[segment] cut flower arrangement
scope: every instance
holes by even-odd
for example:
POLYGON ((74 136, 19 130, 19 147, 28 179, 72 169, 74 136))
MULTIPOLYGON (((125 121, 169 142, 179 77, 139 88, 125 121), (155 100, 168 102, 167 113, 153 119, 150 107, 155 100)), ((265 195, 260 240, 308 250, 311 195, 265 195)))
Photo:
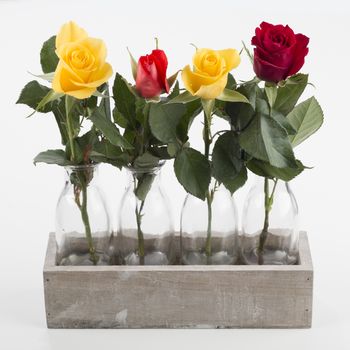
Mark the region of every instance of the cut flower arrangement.
POLYGON ((253 54, 245 45, 241 52, 231 48, 219 50, 195 47, 192 64, 168 75, 168 58, 156 39, 155 50, 137 60, 129 53, 134 82, 128 82, 121 74, 116 73, 110 90, 109 81, 113 74, 111 65, 106 62, 107 50, 103 41, 89 36, 86 31, 70 21, 62 26, 58 34, 44 43, 40 55, 43 73, 36 78, 49 82, 44 85, 34 79, 23 88, 17 103, 26 104, 36 112, 54 114, 63 148, 41 152, 35 157, 34 163, 56 164, 65 168, 67 179, 57 205, 56 220, 57 265, 97 265, 120 264, 132 265, 209 264, 297 264, 298 258, 297 205, 288 182, 308 168, 294 155, 294 149, 319 129, 323 121, 323 112, 314 96, 299 102, 308 83, 308 75, 299 73, 308 53, 309 38, 302 34, 296 34, 289 26, 275 25, 264 22, 257 28, 251 42, 254 47, 253 54), (107 163, 128 172, 130 180, 117 213, 118 228, 113 232, 110 215, 106 207, 103 193, 98 188, 97 166, 102 163, 107 163), (187 192, 180 219, 180 253, 176 253, 174 225, 170 207, 159 176, 163 163, 173 159, 175 177, 187 192), (233 194, 246 183, 248 170, 257 175, 257 185, 249 192, 242 218, 242 234, 238 236, 237 215, 233 194), (251 61, 254 75, 250 81, 239 81, 231 72, 240 64, 243 51, 251 61), (202 118, 203 129, 191 130, 203 136, 203 147, 199 150, 192 147, 189 132, 196 118, 202 118), (213 132, 218 117, 226 122, 226 129, 213 132), (181 75, 183 89, 177 79, 181 75))

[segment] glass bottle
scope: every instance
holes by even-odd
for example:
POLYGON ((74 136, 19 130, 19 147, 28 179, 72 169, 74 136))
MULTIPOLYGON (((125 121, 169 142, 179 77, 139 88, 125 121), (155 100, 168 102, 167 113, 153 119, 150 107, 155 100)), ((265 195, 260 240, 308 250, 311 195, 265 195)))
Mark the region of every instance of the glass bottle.
POLYGON ((297 263, 298 255, 299 232, 298 229, 298 208, 296 200, 289 184, 281 180, 259 177, 256 184, 250 191, 245 202, 242 220, 242 236, 240 241, 242 259, 244 264, 286 265, 297 263))
POLYGON ((181 236, 181 255, 182 263, 186 265, 209 265, 236 264, 239 255, 237 241, 238 236, 237 223, 237 212, 234 200, 230 193, 224 186, 213 183, 209 191, 209 195, 204 201, 188 193, 184 202, 181 214, 180 232, 181 236))
POLYGON ((90 165, 72 166, 66 166, 66 179, 65 184, 58 201, 56 209, 56 229, 57 255, 57 265, 106 265, 110 264, 113 253, 111 249, 112 234, 109 217, 104 197, 98 186, 97 165, 89 164, 90 165))
POLYGON ((175 260, 174 229, 171 210, 169 202, 161 185, 160 171, 164 162, 160 162, 158 167, 137 169, 131 167, 125 168, 128 174, 129 182, 124 194, 122 198, 118 214, 118 241, 121 264, 132 265, 166 265, 173 264, 175 260))

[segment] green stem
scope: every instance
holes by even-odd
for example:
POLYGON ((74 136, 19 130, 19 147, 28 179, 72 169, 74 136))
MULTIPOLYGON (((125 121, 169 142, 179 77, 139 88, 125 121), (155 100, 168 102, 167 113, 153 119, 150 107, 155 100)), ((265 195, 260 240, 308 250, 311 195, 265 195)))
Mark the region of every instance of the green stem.
POLYGON ((206 197, 207 204, 208 216, 207 233, 205 250, 208 261, 208 265, 209 263, 209 258, 211 257, 212 253, 211 245, 212 231, 212 227, 211 229, 212 223, 212 199, 210 194, 208 193, 206 197))
POLYGON ((94 246, 93 241, 89 219, 87 208, 87 185, 83 185, 82 188, 82 197, 81 214, 82 218, 85 228, 85 232, 88 244, 89 249, 90 259, 94 264, 95 265, 97 265, 98 261, 99 260, 97 255, 96 254, 96 250, 94 246))
POLYGON ((145 252, 144 241, 144 236, 141 228, 142 216, 142 212, 145 201, 142 201, 140 207, 141 208, 138 208, 138 204, 136 204, 135 212, 136 216, 137 226, 138 246, 138 252, 140 261, 140 265, 144 265, 145 252))
MULTIPOLYGON (((138 253, 140 261, 139 260, 140 265, 144 265, 145 252, 144 241, 144 235, 141 227, 142 221, 142 211, 146 200, 142 200, 139 208, 138 201, 136 197, 136 203, 135 212, 137 227, 138 247, 138 253)), ((134 191, 136 194, 137 184, 137 177, 138 176, 134 175, 134 191)))
MULTIPOLYGON (((85 174, 78 174, 82 195, 82 203, 80 206, 79 190, 75 198, 76 203, 80 210, 82 219, 85 229, 85 235, 87 240, 89 251, 90 256, 90 260, 96 265, 98 261, 98 257, 96 255, 96 250, 94 246, 93 241, 87 208, 87 182, 85 174)), ((76 153, 74 141, 75 135, 74 128, 71 111, 72 111, 74 103, 74 99, 66 94, 65 98, 66 120, 66 125, 70 148, 70 159, 74 164, 76 161, 76 153)))
POLYGON ((211 144, 210 131, 210 122, 209 117, 204 114, 204 126, 203 137, 205 148, 205 156, 209 161, 210 142, 211 144))
MULTIPOLYGON (((210 258, 212 254, 212 202, 214 193, 208 188, 206 197, 208 218, 207 229, 207 234, 205 247, 205 251, 207 258, 207 264, 210 264, 210 258)), ((203 137, 205 148, 205 156, 209 161, 210 146, 211 142, 210 119, 210 114, 209 116, 204 113, 204 126, 203 137)))
POLYGON ((258 258, 258 264, 263 266, 264 262, 264 247, 267 239, 269 227, 269 214, 272 208, 273 200, 276 187, 277 183, 277 179, 273 179, 274 183, 274 185, 270 196, 269 191, 269 179, 265 177, 264 180, 264 206, 265 210, 264 223, 262 231, 259 238, 258 249, 257 248, 258 258))
POLYGON ((74 129, 72 117, 71 113, 70 113, 72 109, 72 98, 67 95, 65 97, 66 121, 66 124, 69 142, 71 155, 70 156, 70 160, 74 163, 76 159, 76 155, 74 143, 74 129))

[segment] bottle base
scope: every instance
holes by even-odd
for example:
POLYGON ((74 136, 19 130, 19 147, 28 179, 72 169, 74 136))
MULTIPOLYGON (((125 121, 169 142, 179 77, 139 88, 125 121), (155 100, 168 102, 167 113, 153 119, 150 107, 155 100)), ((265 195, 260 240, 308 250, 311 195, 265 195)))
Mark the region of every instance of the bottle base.
POLYGON ((138 253, 133 252, 124 257, 123 262, 124 265, 170 265, 169 260, 166 254, 162 252, 158 251, 156 251, 145 254, 143 264, 141 264, 141 259, 138 253))
MULTIPOLYGON (((264 249, 263 256, 262 254, 263 260, 263 265, 293 265, 297 264, 297 256, 288 254, 285 250, 264 249)), ((258 253, 257 248, 247 251, 242 252, 242 263, 246 265, 258 265, 258 253)))
POLYGON ((81 254, 80 254, 73 253, 69 255, 62 258, 58 263, 59 266, 92 266, 96 265, 98 266, 102 266, 111 265, 110 261, 111 261, 110 257, 109 257, 102 253, 96 253, 96 258, 97 256, 98 260, 97 264, 94 264, 89 253, 81 254))
POLYGON ((219 252, 213 253, 212 255, 208 257, 205 252, 187 252, 186 254, 182 255, 182 263, 185 265, 230 265, 235 264, 238 260, 236 256, 233 256, 229 254, 225 251, 221 251, 219 252))

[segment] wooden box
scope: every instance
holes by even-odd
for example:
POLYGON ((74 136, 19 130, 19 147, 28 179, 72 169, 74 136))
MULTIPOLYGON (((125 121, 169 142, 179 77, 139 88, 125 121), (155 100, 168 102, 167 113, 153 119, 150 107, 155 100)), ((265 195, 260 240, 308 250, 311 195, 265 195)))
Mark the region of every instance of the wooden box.
POLYGON ((313 269, 306 232, 300 234, 300 253, 298 265, 280 266, 267 265, 263 266, 230 265, 220 266, 101 266, 94 267, 84 266, 56 266, 56 246, 54 234, 50 234, 44 269, 44 284, 47 324, 49 328, 307 328, 311 327, 313 284, 313 269))

